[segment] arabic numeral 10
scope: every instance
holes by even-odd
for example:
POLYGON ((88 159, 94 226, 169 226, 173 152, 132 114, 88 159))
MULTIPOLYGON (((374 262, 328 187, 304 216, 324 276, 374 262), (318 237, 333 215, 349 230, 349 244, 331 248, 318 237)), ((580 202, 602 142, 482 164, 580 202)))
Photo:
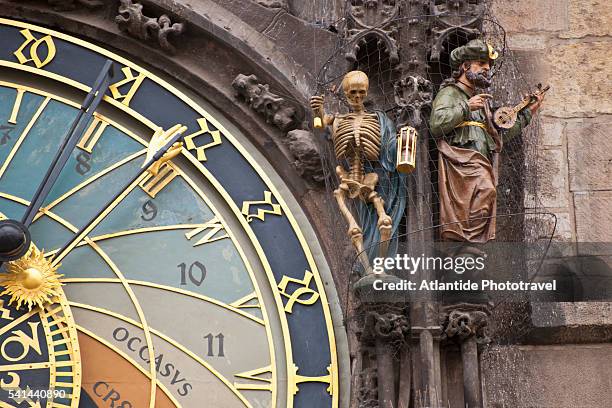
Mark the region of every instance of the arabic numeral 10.
POLYGON ((205 278, 207 273, 206 268, 203 264, 198 261, 194 261, 188 268, 186 263, 182 263, 176 266, 180 269, 181 280, 180 285, 185 286, 188 280, 192 283, 197 286, 201 286, 205 278))

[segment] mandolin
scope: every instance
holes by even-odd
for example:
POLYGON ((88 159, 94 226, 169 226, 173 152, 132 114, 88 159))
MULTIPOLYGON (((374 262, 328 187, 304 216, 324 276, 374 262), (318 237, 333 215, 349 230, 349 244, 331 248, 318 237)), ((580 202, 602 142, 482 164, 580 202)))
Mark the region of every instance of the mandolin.
POLYGON ((537 84, 537 90, 525 96, 520 103, 513 107, 501 107, 496 110, 493 116, 494 124, 503 129, 509 129, 513 127, 516 121, 518 113, 524 108, 534 102, 537 95, 542 95, 550 89, 549 85, 542 89, 542 84, 537 84))

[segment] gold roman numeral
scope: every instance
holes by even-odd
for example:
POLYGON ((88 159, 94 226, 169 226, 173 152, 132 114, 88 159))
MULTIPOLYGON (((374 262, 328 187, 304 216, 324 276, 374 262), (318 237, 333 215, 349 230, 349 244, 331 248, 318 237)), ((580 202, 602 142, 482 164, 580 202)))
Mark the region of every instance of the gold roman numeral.
POLYGON ((258 201, 247 201, 243 202, 241 212, 246 218, 249 223, 253 221, 254 218, 260 219, 261 221, 265 221, 265 215, 268 214, 277 215, 281 215, 282 213, 280 204, 274 204, 272 201, 272 193, 269 191, 264 191, 264 200, 258 201), (256 213, 250 213, 251 206, 258 206, 261 205, 268 205, 272 208, 269 210, 259 208, 256 213))
POLYGON ((92 122, 77 145, 77 147, 89 153, 92 153, 92 151, 104 131, 109 124, 96 113, 94 113, 94 117, 92 122))
POLYGON ((56 54, 56 48, 51 36, 47 35, 39 39, 37 39, 27 28, 20 31, 21 34, 25 37, 25 41, 21 45, 14 53, 14 54, 21 65, 25 64, 28 62, 32 61, 37 68, 41 68, 51 62, 56 54), (39 47, 44 44, 47 50, 46 56, 42 61, 39 54, 39 47), (29 53, 29 59, 23 52, 29 53))
POLYGON ((131 68, 127 67, 123 67, 121 70, 124 76, 124 79, 110 85, 109 88, 113 99, 120 101, 123 105, 129 106, 131 100, 146 77, 146 75, 140 72, 136 77, 132 72, 131 68), (129 83, 129 89, 125 93, 125 88, 129 83), (120 88, 124 88, 123 92, 120 88))
POLYGON ((230 306, 239 309, 257 308, 261 308, 256 292, 253 292, 231 303, 230 306))
POLYGON ((15 319, 11 317, 10 314, 11 310, 9 309, 4 308, 4 299, 0 299, 0 318, 6 320, 11 320, 15 319))
POLYGON ((205 118, 201 118, 196 121, 200 127, 200 130, 184 137, 185 147, 189 150, 195 150, 198 161, 203 162, 207 160, 205 150, 212 147, 222 144, 220 130, 210 130, 208 122, 205 118), (194 139, 199 136, 202 138, 208 136, 212 139, 209 143, 196 146, 194 139))
POLYGON ((298 384, 310 382, 317 382, 327 384, 329 384, 327 391, 330 395, 334 394, 332 379, 332 373, 333 369, 331 365, 327 367, 328 373, 327 375, 320 376, 314 377, 298 375, 298 367, 294 365, 293 367, 294 371, 291 376, 291 386, 293 395, 296 395, 299 390, 298 384))
POLYGON ((17 122, 17 117, 19 112, 20 106, 22 102, 24 93, 26 92, 26 90, 21 88, 17 88, 16 90, 17 92, 14 104, 8 122, 12 124, 16 124, 17 122))
POLYGON ((272 369, 271 365, 238 374, 234 376, 239 378, 253 381, 253 383, 239 383, 235 382, 234 385, 236 389, 241 390, 268 391, 272 392, 272 378, 271 380, 272 369))
POLYGON ((169 184, 173 179, 179 175, 178 170, 172 162, 166 161, 160 167, 158 173, 154 176, 149 173, 147 175, 139 184, 142 189, 152 198, 153 198, 169 184))
POLYGON ((26 334, 23 330, 17 330, 12 332, 12 336, 6 338, 0 347, 0 353, 4 359, 13 362, 19 361, 26 357, 30 350, 31 349, 35 350, 40 356, 42 353, 38 337, 38 326, 40 322, 28 322, 32 335, 30 336, 26 334), (11 344, 17 344, 20 346, 14 348, 18 350, 21 349, 21 354, 15 355, 15 350, 13 349, 11 356, 7 352, 7 347, 11 344))
POLYGON ((224 230, 224 226, 216 216, 209 221, 205 223, 200 227, 196 228, 185 234, 186 238, 190 240, 194 237, 206 231, 202 238, 201 238, 193 244, 193 248, 194 247, 208 243, 217 241, 228 237, 228 235, 224 234, 216 236, 215 235, 222 230, 224 230))

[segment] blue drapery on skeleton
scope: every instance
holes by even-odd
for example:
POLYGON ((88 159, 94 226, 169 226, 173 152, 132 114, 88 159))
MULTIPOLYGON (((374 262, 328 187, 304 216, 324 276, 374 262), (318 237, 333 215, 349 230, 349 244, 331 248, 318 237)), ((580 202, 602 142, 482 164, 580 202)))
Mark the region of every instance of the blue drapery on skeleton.
MULTIPOLYGON (((396 129, 394 124, 383 111, 376 111, 380 125, 381 135, 381 145, 379 159, 379 165, 366 161, 364 168, 366 173, 377 172, 379 179, 376 190, 384 201, 385 212, 392 218, 392 232, 387 256, 392 257, 398 252, 398 227, 403 216, 406 204, 406 186, 405 182, 406 176, 396 170, 396 154, 397 150, 396 129)), ((366 203, 359 201, 357 207, 359 223, 363 231, 364 247, 371 262, 375 257, 379 256, 379 250, 380 233, 378 227, 378 216, 374 207, 371 203, 366 203)))

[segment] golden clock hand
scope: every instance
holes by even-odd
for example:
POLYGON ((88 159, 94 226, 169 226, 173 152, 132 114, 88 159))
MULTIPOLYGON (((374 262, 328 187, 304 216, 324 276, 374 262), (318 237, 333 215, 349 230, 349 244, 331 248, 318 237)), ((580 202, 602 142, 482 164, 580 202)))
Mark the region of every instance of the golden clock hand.
POLYGON ((146 160, 140 171, 132 177, 126 185, 106 203, 106 205, 96 214, 76 233, 74 237, 59 250, 54 256, 50 264, 55 266, 88 234, 147 176, 147 172, 154 175, 159 168, 160 164, 175 157, 180 153, 182 146, 182 135, 188 127, 177 124, 165 132, 159 129, 154 133, 154 138, 162 138, 168 142, 160 148, 155 147, 160 143, 155 144, 150 148, 155 150, 152 155, 147 155, 150 159, 146 160))

